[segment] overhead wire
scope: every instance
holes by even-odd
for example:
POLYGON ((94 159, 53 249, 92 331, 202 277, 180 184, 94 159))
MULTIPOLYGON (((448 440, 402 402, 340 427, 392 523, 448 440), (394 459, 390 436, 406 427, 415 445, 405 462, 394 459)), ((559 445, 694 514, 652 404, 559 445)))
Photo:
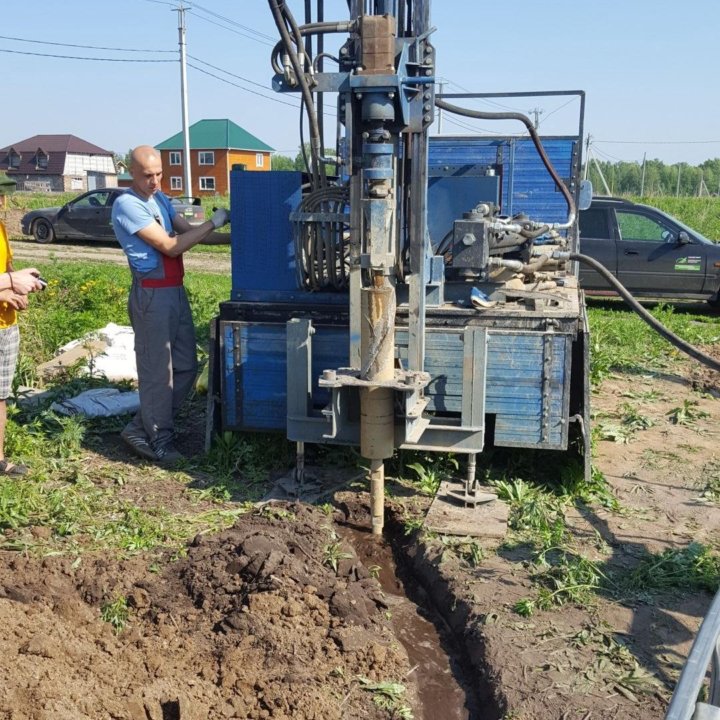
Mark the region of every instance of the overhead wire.
POLYGON ((271 36, 256 30, 255 29, 241 24, 232 19, 210 10, 195 2, 194 2, 192 7, 215 17, 237 27, 238 27, 259 37, 267 40, 274 45, 277 40, 276 36, 271 36))
POLYGON ((139 49, 111 47, 76 44, 37 40, 10 36, 4 36, 0 35, 0 39, 37 44, 87 49, 116 51, 123 52, 136 52, 159 53, 176 53, 178 50, 139 49))
POLYGON ((188 66, 204 74, 219 80, 225 83, 243 90, 250 93, 266 99, 298 109, 300 105, 290 102, 284 101, 269 95, 266 95, 242 86, 236 83, 221 77, 204 69, 190 63, 188 63, 188 66))
POLYGON ((175 59, 169 60, 155 59, 114 58, 104 58, 90 57, 74 56, 24 51, 19 51, 0 48, 0 52, 11 54, 16 54, 43 57, 50 57, 54 58, 106 62, 146 63, 172 63, 179 62, 175 59))
POLYGON ((260 39, 248 34, 232 28, 198 14, 189 9, 188 8, 188 13, 203 21, 221 28, 240 36, 260 43, 267 46, 272 46, 276 43, 260 39))

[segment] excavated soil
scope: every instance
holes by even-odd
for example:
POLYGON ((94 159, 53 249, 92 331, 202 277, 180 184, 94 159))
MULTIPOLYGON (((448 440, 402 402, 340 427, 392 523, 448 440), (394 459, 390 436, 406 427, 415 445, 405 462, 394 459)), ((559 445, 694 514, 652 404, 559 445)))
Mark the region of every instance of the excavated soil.
POLYGON ((41 561, 5 553, 0 558, 1 687, 0 717, 10 719, 130 718, 137 720, 176 718, 290 718, 302 720, 330 720, 343 717, 386 718, 359 685, 359 677, 375 682, 403 680, 411 669, 405 652, 394 638, 387 615, 389 605, 376 581, 347 546, 336 570, 323 563, 326 517, 317 509, 299 506, 280 513, 282 520, 258 516, 245 517, 233 528, 214 536, 199 536, 189 545, 186 557, 153 574, 142 559, 117 562, 110 558, 84 556, 81 563, 52 556, 41 561), (119 633, 100 619, 100 605, 124 595, 132 611, 128 627, 119 633))
MULTIPOLYGON (((570 604, 520 617, 512 605, 535 594, 528 548, 479 539, 484 551, 476 564, 454 551, 442 535, 407 533, 406 519, 426 511, 429 499, 394 489, 387 501, 387 545, 369 542, 368 497, 362 490, 348 488, 334 496, 334 515, 301 503, 265 506, 239 518, 231 530, 196 537, 179 556, 121 558, 107 553, 40 557, 0 550, 0 720, 92 719, 171 720, 286 718, 313 720, 407 718, 409 710, 380 708, 364 683, 402 682, 408 689, 403 701, 418 720, 647 720, 662 718, 675 681, 711 599, 707 592, 678 589, 620 597, 601 593, 585 604, 570 604), (120 596, 129 600, 128 625, 120 633, 102 619, 102 608, 120 596), (410 633, 420 618, 437 632, 410 633), (419 659, 428 649, 433 660, 419 659)), ((569 509, 567 517, 577 548, 609 572, 633 568, 647 551, 682 548, 695 541, 720 549, 720 505, 706 490, 717 478, 718 375, 680 362, 669 373, 618 374, 606 380, 592 399, 596 427, 618 422, 627 405, 651 421, 622 442, 598 441, 595 460, 620 504, 619 512, 595 504, 569 509)), ((178 509, 189 503, 175 474, 127 481, 122 492, 143 505, 178 509)), ((112 435, 104 438, 102 452, 88 448, 88 476, 106 483, 108 461, 132 470, 138 465, 112 435)), ((50 532, 39 526, 32 531, 40 548, 50 532)))

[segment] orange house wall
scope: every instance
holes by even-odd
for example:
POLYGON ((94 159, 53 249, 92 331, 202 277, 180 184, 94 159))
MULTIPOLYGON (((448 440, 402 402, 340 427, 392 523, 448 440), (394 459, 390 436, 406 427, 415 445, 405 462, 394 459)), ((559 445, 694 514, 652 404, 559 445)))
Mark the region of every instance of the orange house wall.
POLYGON ((163 166, 163 178, 161 186, 162 191, 168 195, 190 195, 198 197, 207 196, 218 194, 224 195, 229 192, 229 172, 233 164, 245 164, 248 171, 265 171, 270 170, 270 153, 262 153, 264 160, 262 168, 256 166, 256 152, 231 150, 227 151, 214 149, 215 165, 200 165, 198 161, 199 153, 204 151, 192 149, 190 154, 191 158, 192 191, 170 191, 170 177, 175 176, 184 177, 184 165, 169 165, 170 150, 160 150, 163 166), (199 177, 215 177, 215 191, 200 190, 199 177))

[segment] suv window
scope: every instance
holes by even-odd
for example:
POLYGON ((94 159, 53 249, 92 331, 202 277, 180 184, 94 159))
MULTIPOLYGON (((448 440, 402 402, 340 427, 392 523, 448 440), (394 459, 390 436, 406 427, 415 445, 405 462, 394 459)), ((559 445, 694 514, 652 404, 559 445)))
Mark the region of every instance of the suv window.
POLYGON ((645 215, 632 212, 617 210, 617 220, 621 239, 628 241, 636 241, 665 242, 668 238, 667 232, 668 228, 655 220, 645 215))
POLYGON ((579 222, 580 237, 610 239, 610 234, 607 211, 603 208, 591 208, 580 212, 579 222))

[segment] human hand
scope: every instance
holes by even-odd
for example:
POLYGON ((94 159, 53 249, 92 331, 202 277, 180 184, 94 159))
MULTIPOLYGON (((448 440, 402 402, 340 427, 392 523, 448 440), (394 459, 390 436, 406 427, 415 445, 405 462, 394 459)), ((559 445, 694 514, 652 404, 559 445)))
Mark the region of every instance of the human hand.
POLYGON ((224 208, 217 208, 214 212, 210 219, 215 229, 219 229, 230 221, 228 210, 224 208))
POLYGON ((7 303, 16 310, 25 310, 28 306, 28 300, 27 295, 21 295, 10 289, 0 291, 0 301, 7 303))
POLYGON ((43 285, 39 279, 40 272, 35 268, 24 268, 24 269, 8 273, 11 283, 11 290, 18 294, 23 295, 43 289, 43 285))

